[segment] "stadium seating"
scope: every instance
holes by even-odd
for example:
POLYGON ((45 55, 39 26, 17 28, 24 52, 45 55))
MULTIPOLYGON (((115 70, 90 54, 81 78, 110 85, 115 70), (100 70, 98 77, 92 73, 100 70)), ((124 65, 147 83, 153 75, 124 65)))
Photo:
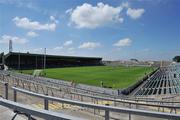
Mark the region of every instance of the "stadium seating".
POLYGON ((148 95, 165 94, 175 94, 180 93, 180 64, 174 64, 176 65, 171 65, 167 67, 162 67, 153 75, 145 82, 144 83, 135 94, 137 96, 148 95))

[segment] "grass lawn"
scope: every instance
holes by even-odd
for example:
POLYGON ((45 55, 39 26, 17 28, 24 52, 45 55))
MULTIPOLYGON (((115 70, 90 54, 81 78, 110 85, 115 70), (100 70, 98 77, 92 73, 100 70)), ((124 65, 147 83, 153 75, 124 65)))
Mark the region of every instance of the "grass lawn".
MULTIPOLYGON (((129 86, 139 80, 143 77, 145 76, 145 74, 149 73, 154 70, 153 69, 152 67, 130 67, 120 66, 116 67, 108 66, 96 66, 92 67, 79 67, 61 68, 45 69, 46 75, 46 77, 64 80, 69 81, 74 81, 75 83, 79 83, 91 85, 96 86, 101 86, 101 81, 103 81, 103 84, 106 86, 112 87, 114 89, 121 88, 125 88, 129 86)), ((22 73, 31 74, 33 73, 33 70, 23 70, 22 73)))

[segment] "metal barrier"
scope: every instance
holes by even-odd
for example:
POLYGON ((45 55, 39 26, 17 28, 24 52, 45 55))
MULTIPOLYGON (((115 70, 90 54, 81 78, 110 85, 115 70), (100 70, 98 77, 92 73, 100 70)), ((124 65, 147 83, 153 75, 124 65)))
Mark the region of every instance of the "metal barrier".
POLYGON ((26 114, 28 116, 28 120, 31 120, 31 116, 34 115, 34 116, 49 120, 81 120, 80 118, 72 117, 74 116, 66 115, 61 113, 51 112, 53 111, 42 110, 36 109, 32 107, 18 103, 8 100, 0 98, 0 105, 1 105, 8 108, 13 109, 15 111, 21 112, 26 114))
MULTIPOLYGON (((145 103, 144 103, 136 101, 132 101, 120 99, 107 98, 98 96, 98 97, 96 96, 88 95, 80 93, 76 93, 74 94, 86 97, 93 98, 97 100, 102 100, 113 101, 114 103, 115 104, 120 103, 124 103, 129 104, 130 109, 131 107, 131 105, 136 105, 136 109, 138 105, 139 107, 140 105, 144 106, 148 106, 157 107, 159 112, 159 108, 162 107, 164 110, 164 108, 168 108, 171 109, 171 112, 174 110, 176 114, 176 110, 179 109, 180 109, 180 106, 165 105, 162 104, 167 103, 173 103, 171 102, 165 101, 161 102, 163 101, 154 101, 160 103, 160 104, 145 103)), ((172 102, 175 103, 180 103, 180 102, 172 102)))
MULTIPOLYGON (((180 107, 176 106, 172 106, 164 105, 160 104, 162 105, 158 105, 143 103, 137 103, 136 100, 132 101, 127 101, 122 99, 110 98, 100 97, 89 95, 82 94, 80 93, 81 94, 74 92, 76 93, 70 92, 77 95, 79 95, 89 97, 91 97, 95 99, 93 100, 97 99, 102 100, 108 100, 121 103, 121 102, 125 103, 130 104, 129 106, 131 107, 131 104, 140 105, 151 106, 168 108, 175 109, 179 109, 180 107)), ((6 86, 3 88, 5 88, 4 92, 5 90, 5 96, 4 98, 8 99, 8 84, 5 82, 0 82, 2 83, 6 86)), ((42 98, 44 99, 44 103, 45 109, 48 109, 48 100, 50 100, 46 98, 42 98)), ((102 109, 100 110, 104 110, 106 114, 104 115, 108 117, 109 117, 109 114, 110 110, 108 109, 102 109)), ((14 100, 17 101, 17 97, 16 93, 17 95, 16 89, 14 92, 14 100)), ((88 107, 90 108, 97 109, 101 109, 99 108, 98 108, 94 106, 95 107, 88 107)), ((171 103, 173 102, 168 102, 168 101, 166 102, 161 102, 163 103, 171 103)), ((67 102, 60 101, 56 101, 59 102, 65 103, 67 102)), ((131 114, 130 112, 125 112, 123 113, 127 113, 131 114)), ((162 101, 156 101, 159 102, 159 103, 162 101)), ((25 80, 23 81, 27 81, 29 80, 25 80)), ((51 101, 55 101, 57 100, 53 100, 51 101)), ((176 102, 174 103, 178 103, 180 102, 176 102)), ((131 115, 129 115, 130 117, 131 119, 131 115)), ((38 94, 41 95, 43 94, 38 94)), ((56 98, 58 97, 53 97, 56 98)), ((68 99, 63 99, 66 100, 68 99)), ((151 101, 154 102, 155 102, 155 101, 151 101)), ((72 103, 67 103, 70 104, 72 103)), ((82 105, 77 105, 80 106, 82 105)), ((34 80, 33 82, 35 82, 34 80)), ((41 84, 40 82, 39 84, 41 84)), ((39 97, 38 95, 37 97, 39 97)), ((141 101, 140 99, 139 101, 141 101)), ((83 103, 85 103, 84 101, 83 103)), ((84 107, 83 105, 82 107, 84 107)), ((135 108, 134 110, 136 110, 135 108)), ((112 112, 114 112, 113 110, 112 112)), ((167 114, 166 112, 165 114, 167 114)), ((151 117, 153 117, 152 115, 151 117)))
MULTIPOLYGON (((81 97, 81 101, 83 96, 86 97, 88 97, 92 99, 92 98, 97 101, 100 100, 102 100, 113 101, 115 106, 116 106, 116 103, 125 103, 122 105, 127 104, 129 104, 129 108, 131 108, 132 105, 136 105, 136 108, 141 105, 144 106, 148 106, 157 107, 159 112, 160 108, 163 108, 163 112, 164 111, 164 107, 165 108, 169 108, 171 113, 172 112, 174 111, 176 114, 176 109, 180 109, 180 107, 176 106, 168 105, 162 105, 165 103, 173 103, 171 102, 170 102, 166 101, 168 102, 156 101, 143 101, 144 102, 152 102, 156 103, 155 102, 159 104, 155 104, 143 103, 142 102, 142 100, 139 100, 131 101, 131 99, 124 100, 124 99, 108 98, 104 97, 96 96, 85 94, 73 92, 70 93, 78 95, 82 96, 81 97)), ((7 92, 6 94, 5 92, 5 96, 7 96, 4 98, 8 99, 8 88, 7 90, 8 86, 8 83, 0 81, 0 83, 2 83, 6 86, 4 91, 7 92)), ((180 102, 172 102, 175 103, 180 103, 180 102)), ((45 103, 48 101, 44 101, 45 103)), ((16 99, 15 97, 14 99, 16 99)), ((46 109, 48 109, 47 107, 46 109)))
MULTIPOLYGON (((60 113, 53 112, 49 111, 46 111, 49 109, 47 108, 46 107, 45 110, 38 110, 32 107, 18 103, 16 103, 17 99, 17 94, 15 90, 14 93, 14 102, 9 100, 8 99, 8 84, 9 83, 0 81, 0 85, 1 84, 5 86, 4 89, 4 96, 1 96, 2 98, 0 98, 0 105, 14 110, 14 112, 18 114, 18 113, 25 114, 27 117, 28 115, 28 120, 32 120, 31 117, 32 115, 42 118, 50 120, 80 120, 80 118, 72 117, 74 116, 67 115, 60 113), (2 99, 4 98, 5 98, 6 99, 2 99)), ((48 100, 45 100, 45 104, 47 104, 47 107, 48 107, 48 100)))
MULTIPOLYGON (((180 109, 180 106, 174 106, 166 105, 162 105, 164 104, 160 102, 159 106, 158 104, 141 103, 140 103, 132 101, 127 101, 119 99, 114 99, 110 98, 100 97, 89 95, 84 94, 80 93, 74 93, 77 95, 83 96, 96 99, 99 100, 97 99, 102 100, 113 101, 115 104, 116 102, 129 104, 129 105, 131 109, 131 105, 133 105, 133 104, 137 106, 138 105, 149 106, 156 107, 160 108, 161 106, 164 110, 164 108, 168 108, 171 109, 171 113, 172 111, 173 110, 174 110, 176 114, 176 109, 180 109)), ((0 81, 0 83, 4 84, 5 88, 5 99, 8 99, 8 83, 0 81)), ((44 100, 45 104, 49 104, 47 102, 49 101, 45 100, 45 102, 44 100)), ((47 111, 48 107, 47 105, 45 109, 46 109, 47 111)), ((171 102, 164 102, 167 103, 173 103, 171 102)), ((16 100, 16 98, 13 99, 16 100)), ((15 94, 17 93, 13 93, 15 94)), ((15 96, 17 95, 13 95, 15 96)), ((158 100, 157 102, 159 102, 158 100)), ((179 103, 178 101, 177 103, 179 103)))
MULTIPOLYGON (((35 87, 36 85, 37 87, 42 85, 42 84, 42 83, 39 83, 38 81, 25 79, 26 78, 22 79, 22 78, 13 77, 12 80, 2 80, 8 82, 10 81, 14 81, 14 78, 18 81, 15 82, 17 82, 17 86, 19 86, 21 81, 23 89, 25 89, 24 87, 25 85, 23 84, 32 84, 30 85, 29 85, 27 89, 31 90, 31 88, 29 88, 31 85, 35 87)), ((134 98, 135 99, 131 98, 124 98, 124 96, 122 96, 118 98, 115 96, 108 96, 105 98, 113 98, 118 100, 119 102, 119 99, 124 100, 122 101, 126 100, 138 102, 146 102, 161 103, 171 103, 167 101, 148 100, 150 99, 146 100, 141 100, 134 98)), ((43 85, 44 86, 48 88, 51 88, 52 91, 52 89, 56 90, 54 89, 58 90, 63 88, 62 87, 58 88, 48 85, 43 83, 43 85)), ((68 92, 70 92, 70 93, 83 96, 83 94, 87 95, 87 93, 81 93, 73 92, 73 90, 68 92)), ((5 78, 10 76, 3 75, 2 77, 5 78)), ((172 102, 175 103, 180 103, 180 102, 172 102)), ((94 96, 94 94, 92 95, 88 94, 91 96, 94 96)), ((42 94, 46 94, 48 93, 44 93, 42 94)), ((35 91, 38 92, 38 91, 39 90, 35 91)), ((101 98, 101 97, 99 98, 100 100, 101 98)), ((39 88, 34 88, 37 89, 39 88)), ((45 91, 44 89, 43 92, 45 91)), ((96 97, 97 98, 98 100, 98 97, 96 97)), ((98 96, 97 94, 96 96, 98 96)))
POLYGON ((95 94, 105 95, 112 96, 112 95, 108 93, 118 92, 115 90, 113 90, 105 88, 100 88, 100 90, 96 90, 98 89, 94 90, 90 88, 97 88, 93 86, 90 86, 79 84, 74 87, 70 84, 70 82, 63 81, 61 80, 57 80, 49 78, 35 77, 31 75, 22 74, 18 73, 16 73, 9 71, 4 71, 0 70, 0 73, 4 75, 8 75, 8 76, 10 75, 11 77, 24 79, 28 80, 28 79, 32 81, 35 81, 42 84, 47 85, 48 85, 59 88, 59 87, 63 87, 67 89, 76 90, 80 92, 91 92, 95 94), (104 90, 101 90, 102 89, 104 90))
MULTIPOLYGON (((100 105, 94 104, 83 102, 77 101, 61 98, 54 97, 41 94, 36 93, 26 90, 14 87, 12 87, 12 88, 16 94, 14 94, 16 97, 17 93, 15 92, 18 92, 33 96, 41 98, 47 101, 49 100, 57 102, 71 104, 71 105, 75 105, 83 107, 87 107, 88 108, 104 110, 105 112, 105 120, 109 120, 110 116, 109 116, 110 114, 108 113, 112 112, 116 112, 129 114, 129 120, 131 120, 131 114, 143 116, 155 117, 159 118, 168 119, 172 119, 176 120, 180 119, 180 115, 178 114, 166 113, 160 112, 156 112, 144 110, 133 109, 127 108, 122 108, 110 106, 100 105)), ((43 105, 46 106, 43 108, 48 108, 47 105, 48 107, 48 102, 45 102, 47 103, 43 105)))
MULTIPOLYGON (((176 114, 176 109, 179 109, 179 107, 174 106, 162 105, 165 103, 172 103, 172 102, 164 101, 165 102, 160 101, 156 101, 152 100, 153 101, 149 100, 148 101, 146 100, 141 100, 125 99, 119 99, 113 98, 113 100, 111 96, 111 98, 100 97, 86 94, 74 92, 71 91, 70 94, 73 93, 71 94, 75 94, 79 96, 80 95, 82 99, 83 96, 87 97, 92 98, 95 100, 104 100, 113 101, 115 104, 114 105, 117 103, 124 103, 129 104, 130 108, 132 104, 133 105, 139 106, 137 105, 149 106, 158 107, 158 111, 160 106, 161 107, 164 109, 164 108, 168 108, 171 109, 170 112, 174 112, 172 111, 174 110, 176 114), (143 102, 151 102, 158 103, 157 105, 153 104, 141 103, 143 102)), ((33 82, 34 84, 34 81, 26 80, 23 81, 33 82)), ((173 105, 175 103, 180 103, 180 102, 173 102, 173 105)), ((8 98, 8 94, 4 94, 7 95, 6 97, 8 98)), ((5 84, 5 82, 1 82, 4 84, 5 84)), ((4 90, 8 92, 8 88, 7 90, 4 90)), ((38 84, 40 85, 40 83, 35 83, 38 84)), ((55 89, 57 88, 52 88, 55 89)), ((43 93, 46 94, 48 93, 43 93)), ((8 85, 7 83, 6 85, 8 85)))
MULTIPOLYGON (((137 102, 146 102, 161 103, 180 103, 180 102, 173 101, 173 102, 168 101, 164 101, 152 100, 142 100, 134 99, 130 98, 132 99, 126 98, 128 99, 124 98, 118 98, 120 99, 116 98, 111 98, 113 97, 109 98, 105 97, 97 96, 87 94, 72 92, 69 93, 73 94, 86 97, 97 99, 102 100, 107 100, 116 102, 120 102, 124 103, 122 102, 126 103, 130 103, 134 104, 135 103, 140 104, 137 102)), ((171 98, 170 96, 169 98, 171 98)))

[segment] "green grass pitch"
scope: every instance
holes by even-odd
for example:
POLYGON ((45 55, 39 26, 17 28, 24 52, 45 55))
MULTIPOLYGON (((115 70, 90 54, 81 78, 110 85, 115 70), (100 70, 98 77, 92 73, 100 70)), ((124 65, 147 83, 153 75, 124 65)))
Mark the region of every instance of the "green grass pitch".
MULTIPOLYGON (((96 86, 101 86, 101 81, 102 81, 104 86, 112 87, 114 89, 121 88, 125 88, 131 85, 145 76, 145 74, 147 74, 153 71, 153 68, 151 67, 131 67, 119 66, 115 67, 109 66, 95 66, 93 67, 78 67, 60 68, 47 69, 45 70, 46 74, 45 78, 46 77, 64 80, 67 81, 73 81, 78 84, 79 83, 91 85, 96 86)), ((23 70, 22 73, 31 74, 33 73, 33 70, 23 70)))

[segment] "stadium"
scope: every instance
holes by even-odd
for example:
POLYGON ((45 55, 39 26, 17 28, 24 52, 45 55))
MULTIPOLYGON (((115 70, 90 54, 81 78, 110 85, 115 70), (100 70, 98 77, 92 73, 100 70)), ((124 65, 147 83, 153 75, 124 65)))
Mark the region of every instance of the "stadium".
POLYGON ((105 61, 100 57, 70 56, 52 55, 48 54, 23 53, 10 51, 7 54, 1 53, 0 58, 0 67, 1 65, 0 76, 1 93, 0 105, 5 106, 0 109, 6 111, 6 114, 12 114, 7 116, 3 114, 4 119, 14 118, 13 119, 46 119, 50 120, 52 119, 57 120, 66 119, 70 120, 89 119, 103 119, 107 120, 114 119, 133 119, 137 120, 150 119, 180 119, 179 111, 180 112, 179 102, 180 86, 180 64, 176 62, 164 61, 139 61, 135 59, 132 59, 128 61, 105 61), (14 116, 11 111, 6 108, 8 108, 14 110, 14 116))
MULTIPOLYGON (((122 118, 125 119, 141 119, 154 117, 152 119, 179 119, 179 111, 180 107, 178 107, 179 102, 180 84, 180 65, 176 63, 166 64, 161 63, 154 65, 147 62, 127 61, 126 63, 108 62, 102 61, 102 58, 89 57, 63 56, 59 56, 39 54, 22 53, 11 52, 5 55, 1 53, 1 68, 0 72, 1 94, 2 98, 0 104, 4 106, 15 110, 15 115, 12 117, 19 119, 24 119, 28 116, 28 119, 37 119, 41 118, 46 119, 91 119, 89 118, 98 119, 105 119, 105 120, 122 118), (56 114, 59 110, 62 114, 56 114), (46 109, 43 111, 38 111, 38 110, 46 109), (57 65, 53 65, 54 61, 57 65), (45 102, 41 102, 43 98, 45 102)), ((7 111, 4 107, 3 109, 7 111)))
POLYGON ((92 1, 88 0, 84 1, 57 1, 59 0, 50 1, 46 0, 42 1, 7 0, 9 1, 0 0, 0 11, 7 11, 5 12, 0 12, 2 16, 0 20, 0 116, 0 120, 153 120, 180 120, 180 78, 179 33, 179 20, 174 18, 179 16, 177 12, 179 8, 177 0, 167 0, 149 1, 145 0, 127 1, 92 1))

